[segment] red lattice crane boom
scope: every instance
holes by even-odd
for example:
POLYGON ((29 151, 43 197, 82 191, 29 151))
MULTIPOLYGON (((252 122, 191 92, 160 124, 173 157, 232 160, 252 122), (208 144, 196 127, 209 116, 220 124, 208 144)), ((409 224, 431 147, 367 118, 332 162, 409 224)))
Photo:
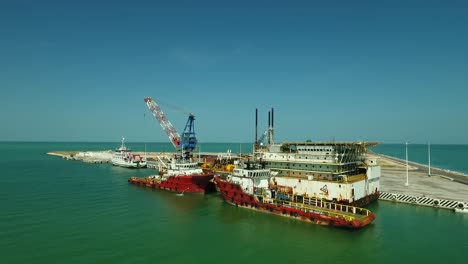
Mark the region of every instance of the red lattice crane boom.
POLYGON ((181 138, 179 134, 175 129, 164 113, 162 111, 158 104, 151 98, 147 96, 144 100, 146 103, 149 109, 157 120, 165 132, 168 136, 171 142, 176 149, 179 149, 181 140, 181 138))

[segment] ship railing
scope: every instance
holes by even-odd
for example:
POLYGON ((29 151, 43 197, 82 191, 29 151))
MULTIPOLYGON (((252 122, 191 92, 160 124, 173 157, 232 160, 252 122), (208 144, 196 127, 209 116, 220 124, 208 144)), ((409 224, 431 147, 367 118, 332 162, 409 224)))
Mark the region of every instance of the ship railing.
POLYGON ((357 207, 351 205, 347 205, 324 201, 324 200, 316 198, 304 198, 302 203, 293 201, 274 199, 267 199, 276 204, 281 204, 288 207, 302 210, 306 212, 312 212, 340 218, 344 219, 347 221, 352 221, 358 218, 369 216, 372 212, 368 209, 357 207))

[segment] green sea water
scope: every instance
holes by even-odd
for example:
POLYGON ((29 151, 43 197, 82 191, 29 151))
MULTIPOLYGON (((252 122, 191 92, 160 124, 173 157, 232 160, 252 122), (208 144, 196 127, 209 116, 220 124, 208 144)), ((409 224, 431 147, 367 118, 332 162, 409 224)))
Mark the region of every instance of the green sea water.
MULTIPOLYGON (((369 226, 360 230, 349 230, 315 225, 277 216, 235 207, 224 203, 218 194, 178 196, 169 192, 145 188, 128 184, 127 179, 131 176, 144 176, 150 174, 150 169, 134 170, 116 167, 106 164, 88 164, 46 155, 50 150, 102 150, 115 148, 119 143, 0 143, 0 263, 348 263, 466 263, 468 256, 468 214, 458 214, 451 211, 380 201, 368 207, 376 214, 376 220, 369 226)), ((237 153, 241 147, 248 153, 248 146, 217 144, 204 144, 201 151, 224 151, 228 148, 237 153)), ((161 151, 162 144, 146 144, 147 151, 161 151)), ((144 143, 134 144, 128 143, 134 150, 143 151, 144 143)))
MULTIPOLYGON (((468 174, 468 145, 442 144, 433 144, 429 146, 426 144, 408 144, 408 160, 422 164, 429 165, 429 155, 431 159, 431 166, 439 168, 468 174)), ((406 148, 405 144, 382 144, 370 149, 376 152, 401 159, 406 159, 406 148)))

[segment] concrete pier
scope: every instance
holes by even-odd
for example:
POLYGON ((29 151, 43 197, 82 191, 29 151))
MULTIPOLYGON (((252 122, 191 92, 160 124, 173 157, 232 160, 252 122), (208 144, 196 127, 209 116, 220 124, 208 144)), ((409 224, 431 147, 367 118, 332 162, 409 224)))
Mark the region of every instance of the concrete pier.
POLYGON ((378 157, 378 162, 381 167, 380 189, 382 194, 380 199, 385 200, 450 209, 465 209, 468 213, 468 175, 460 173, 431 167, 431 176, 428 175, 428 166, 412 162, 408 162, 409 167, 408 172, 408 186, 405 185, 406 181, 406 161, 382 155, 372 154, 378 157))
POLYGON ((108 150, 110 151, 60 151, 48 152, 47 154, 49 155, 61 157, 64 159, 69 160, 76 160, 81 161, 87 163, 108 163, 111 161, 112 155, 112 151, 108 150))
MULTIPOLYGON (((84 162, 89 163, 109 163, 111 160, 113 152, 112 150, 108 150, 104 151, 54 151, 46 153, 52 156, 57 156, 67 160, 75 160, 84 162)), ((209 162, 215 159, 236 159, 239 157, 234 154, 228 153, 203 152, 201 153, 193 153, 193 160, 196 162, 209 162)), ((166 162, 170 161, 174 154, 173 152, 131 152, 140 155, 148 160, 149 168, 155 168, 155 166, 150 166, 156 164, 158 160, 162 160, 166 162)))

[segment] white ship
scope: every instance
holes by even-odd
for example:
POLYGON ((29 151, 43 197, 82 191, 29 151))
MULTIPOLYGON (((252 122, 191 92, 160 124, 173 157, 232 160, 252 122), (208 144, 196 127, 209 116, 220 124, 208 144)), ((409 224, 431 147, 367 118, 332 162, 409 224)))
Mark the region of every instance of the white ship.
MULTIPOLYGON (((380 188, 379 184, 381 169, 377 163, 377 159, 367 155, 369 146, 377 146, 377 142, 284 142, 276 145, 273 141, 273 108, 271 114, 271 123, 269 114, 269 127, 260 140, 256 140, 254 148, 254 156, 260 161, 265 163, 267 168, 279 173, 270 180, 272 184, 292 195, 317 198, 332 202, 360 206, 365 206, 378 199, 380 188), (261 141, 265 137, 269 140, 265 145, 261 141)), ((258 118, 256 115, 256 127, 258 118)))
POLYGON ((352 228, 360 228, 369 224, 375 219, 375 215, 370 211, 364 208, 324 201, 323 199, 315 197, 310 197, 305 194, 295 195, 285 187, 272 184, 271 177, 276 177, 274 172, 265 168, 265 162, 255 163, 251 163, 249 160, 245 163, 237 163, 232 173, 228 174, 225 179, 221 179, 221 176, 215 176, 214 180, 226 202, 235 206, 258 210, 318 224, 352 228))
POLYGON ((126 147, 124 143, 124 138, 122 138, 122 142, 120 147, 114 151, 111 161, 113 165, 129 168, 144 168, 147 166, 147 162, 145 158, 138 154, 136 154, 132 153, 131 149, 126 147))
POLYGON ((364 206, 378 199, 379 191, 380 167, 375 159, 366 156, 368 146, 378 144, 370 142, 286 142, 284 143, 271 145, 267 148, 259 149, 255 152, 255 157, 265 163, 267 168, 277 172, 277 176, 271 179, 271 184, 289 190, 290 194, 318 198, 340 203, 364 206))

